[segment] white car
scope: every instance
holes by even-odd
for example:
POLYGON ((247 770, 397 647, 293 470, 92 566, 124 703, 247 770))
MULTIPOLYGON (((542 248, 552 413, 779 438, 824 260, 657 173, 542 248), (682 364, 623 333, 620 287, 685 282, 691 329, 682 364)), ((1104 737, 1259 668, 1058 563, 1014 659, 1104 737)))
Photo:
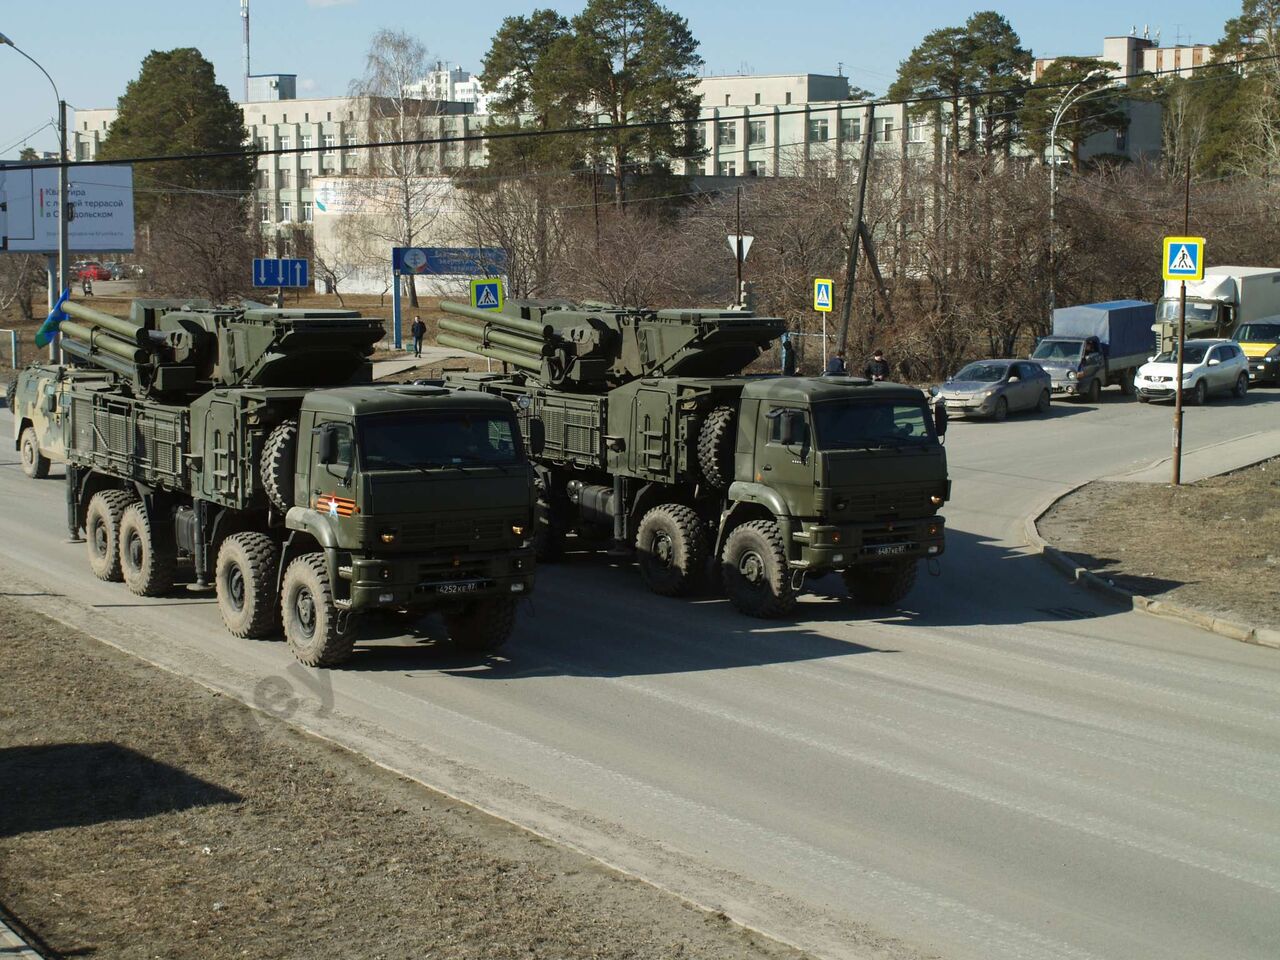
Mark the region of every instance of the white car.
MULTIPOLYGON (((1212 394, 1229 394, 1241 399, 1246 396, 1249 383, 1248 359, 1236 342, 1223 339, 1199 339, 1186 341, 1184 349, 1183 384, 1184 402, 1195 405, 1203 404, 1212 394)), ((1174 398, 1177 373, 1177 348, 1154 357, 1136 372, 1135 385, 1139 402, 1174 398)))

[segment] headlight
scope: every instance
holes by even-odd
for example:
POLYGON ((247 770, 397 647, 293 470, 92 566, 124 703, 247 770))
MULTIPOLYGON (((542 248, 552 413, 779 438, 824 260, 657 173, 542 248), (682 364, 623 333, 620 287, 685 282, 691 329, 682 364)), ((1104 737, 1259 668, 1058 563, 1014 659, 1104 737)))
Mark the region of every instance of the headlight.
POLYGON ((525 531, 525 526, 518 524, 513 524, 511 527, 512 534, 518 537, 524 536, 525 531))
POLYGON ((383 530, 380 534, 380 540, 385 544, 393 544, 397 538, 397 534, 395 530, 387 529, 389 530, 383 530))

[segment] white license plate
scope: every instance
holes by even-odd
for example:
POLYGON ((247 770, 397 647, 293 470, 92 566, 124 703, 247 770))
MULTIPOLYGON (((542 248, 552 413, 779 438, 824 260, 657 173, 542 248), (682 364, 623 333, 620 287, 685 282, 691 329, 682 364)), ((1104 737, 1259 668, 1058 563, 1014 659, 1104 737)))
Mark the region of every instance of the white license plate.
POLYGON ((869 552, 878 555, 893 555, 904 554, 908 552, 910 548, 910 544, 890 544, 870 547, 869 552))
POLYGON ((476 592, 481 585, 479 581, 465 581, 467 582, 447 583, 441 584, 437 586, 437 592, 443 594, 459 594, 476 592))

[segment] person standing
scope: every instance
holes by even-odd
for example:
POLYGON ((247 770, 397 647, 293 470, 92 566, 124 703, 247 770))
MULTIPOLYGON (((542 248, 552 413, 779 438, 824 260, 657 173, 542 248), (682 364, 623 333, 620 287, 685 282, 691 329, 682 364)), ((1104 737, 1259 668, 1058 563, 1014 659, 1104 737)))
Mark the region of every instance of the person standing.
POLYGON ((872 381, 886 381, 889 377, 891 372, 890 367, 881 348, 873 351, 873 356, 864 369, 865 378, 872 381))
POLYGON ((781 374, 785 377, 795 376, 797 365, 795 349, 788 332, 783 332, 780 339, 781 367, 781 374))
POLYGON ((829 357, 826 367, 823 376, 847 376, 847 368, 843 352, 841 351, 829 357))
POLYGON ((422 354, 422 345, 426 330, 425 324, 419 316, 415 315, 411 328, 411 332, 414 346, 414 356, 420 358, 422 354))

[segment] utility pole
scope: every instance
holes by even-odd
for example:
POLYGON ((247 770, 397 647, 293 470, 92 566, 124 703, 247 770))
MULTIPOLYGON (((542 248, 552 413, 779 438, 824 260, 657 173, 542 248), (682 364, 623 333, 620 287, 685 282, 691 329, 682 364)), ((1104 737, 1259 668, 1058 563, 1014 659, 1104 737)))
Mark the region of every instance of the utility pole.
MULTIPOLYGON (((60 152, 59 156, 58 221, 58 297, 66 289, 68 282, 68 224, 72 209, 69 194, 69 183, 67 149, 67 105, 65 100, 59 99, 59 134, 60 152)), ((53 338, 49 344, 50 360, 56 364, 61 362, 60 338, 53 338)))
MULTIPOLYGON (((1186 283, 1184 279, 1180 284, 1178 337, 1177 350, 1177 363, 1173 433, 1172 485, 1176 486, 1181 484, 1181 472, 1184 392, 1183 388, 1186 305, 1186 283)), ((1189 235, 1189 200, 1191 161, 1189 152, 1186 162, 1184 185, 1184 221, 1183 236, 1189 235)))
POLYGON ((744 256, 743 250, 741 208, 742 192, 742 187, 738 185, 736 193, 736 289, 735 302, 740 308, 743 304, 743 283, 742 273, 744 256))
POLYGON ((849 243, 844 293, 841 305, 841 320, 837 348, 837 354, 843 354, 846 347, 852 310, 857 261, 861 239, 866 187, 871 159, 874 125, 875 105, 873 101, 867 105, 863 133, 863 145, 855 201, 849 224, 849 243))

